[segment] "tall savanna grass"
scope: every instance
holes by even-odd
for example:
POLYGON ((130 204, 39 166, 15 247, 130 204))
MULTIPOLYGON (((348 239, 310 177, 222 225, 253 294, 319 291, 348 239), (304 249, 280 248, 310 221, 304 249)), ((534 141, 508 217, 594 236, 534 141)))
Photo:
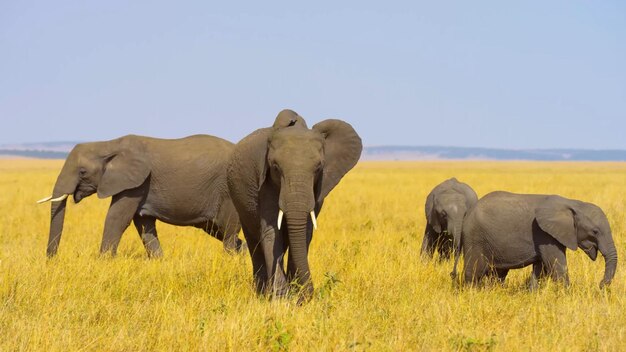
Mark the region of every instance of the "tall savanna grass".
POLYGON ((125 232, 116 259, 97 255, 109 201, 90 197, 79 204, 68 203, 65 229, 57 258, 45 259, 50 211, 49 205, 35 205, 36 200, 49 195, 63 161, 0 160, 0 351, 40 350, 51 351, 86 350, 104 351, 189 350, 230 351, 331 351, 342 350, 405 351, 414 350, 577 351, 614 351, 626 349, 626 271, 621 264, 626 243, 625 228, 626 163, 469 162, 363 162, 350 172, 326 200, 309 254, 316 289, 312 302, 298 307, 294 300, 269 301, 254 294, 249 254, 229 255, 222 250, 221 243, 196 229, 157 224, 165 258, 149 261, 133 226, 125 232), (455 288, 449 278, 452 262, 422 261, 419 254, 425 223, 424 200, 435 184, 453 176, 471 185, 480 196, 494 190, 557 194, 596 203, 607 213, 617 247, 620 263, 612 286, 605 291, 597 288, 604 269, 602 256, 592 263, 581 251, 567 251, 571 288, 547 281, 536 292, 527 292, 525 282, 530 273, 529 268, 512 271, 503 286, 494 284, 481 288, 455 288))

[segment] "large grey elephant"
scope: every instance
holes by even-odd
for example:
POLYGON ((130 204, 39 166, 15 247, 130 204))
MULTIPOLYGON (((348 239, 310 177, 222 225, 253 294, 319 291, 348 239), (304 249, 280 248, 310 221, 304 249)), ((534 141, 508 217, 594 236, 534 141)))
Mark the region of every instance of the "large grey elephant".
POLYGON ((609 285, 614 276, 617 263, 617 254, 608 220, 603 211, 596 205, 555 195, 516 194, 507 192, 497 191, 489 194, 480 199, 467 215, 463 225, 462 245, 464 257, 464 279, 466 283, 478 283, 487 274, 494 274, 503 282, 509 270, 533 264, 533 272, 529 282, 531 289, 537 288, 537 279, 544 275, 550 275, 553 279, 564 281, 565 285, 569 285, 566 257, 566 248, 573 250, 581 248, 592 260, 596 259, 598 249, 605 259, 605 271, 600 286, 609 285))
POLYGON ((242 242, 238 237, 240 224, 236 211, 228 193, 226 181, 226 168, 234 147, 232 143, 214 136, 196 135, 179 139, 160 139, 130 135, 108 141, 78 144, 71 151, 57 179, 52 196, 42 199, 40 203, 51 201, 51 220, 47 253, 50 258, 57 253, 63 227, 67 199, 70 194, 76 203, 95 193, 101 198, 113 197, 106 217, 100 253, 110 252, 115 255, 122 234, 132 220, 150 257, 161 257, 162 253, 155 225, 157 219, 170 224, 184 226, 195 226, 223 241, 225 250, 234 251, 241 249, 242 242))
POLYGON ((456 255, 460 246, 460 239, 463 220, 467 212, 478 200, 477 196, 473 189, 465 183, 460 182, 455 178, 450 178, 436 186, 429 194, 426 199, 425 208, 426 218, 427 222, 421 250, 421 254, 431 259, 436 249, 438 250, 441 258, 449 259, 454 247, 456 255))
POLYGON ((292 110, 284 110, 278 116, 274 126, 257 130, 240 141, 236 146, 228 171, 228 184, 232 199, 239 213, 245 238, 252 258, 254 280, 258 293, 266 293, 279 297, 287 295, 291 283, 300 287, 300 302, 310 299, 313 291, 308 260, 309 245, 324 199, 346 173, 356 165, 362 150, 361 139, 350 124, 342 121, 331 119, 320 122, 309 129, 303 119, 292 110), (287 248, 289 252, 286 275, 283 260, 287 248))

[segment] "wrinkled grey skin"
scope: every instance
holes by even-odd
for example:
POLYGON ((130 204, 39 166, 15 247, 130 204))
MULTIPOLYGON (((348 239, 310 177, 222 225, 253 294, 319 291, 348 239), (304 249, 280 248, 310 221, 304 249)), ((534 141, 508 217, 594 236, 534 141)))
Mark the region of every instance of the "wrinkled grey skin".
MULTIPOLYGON (((426 257, 432 258, 435 250, 438 250, 442 259, 449 259, 454 247, 455 259, 458 259, 460 252, 460 240, 463 220, 467 212, 478 200, 477 196, 473 189, 468 185, 459 181, 455 178, 451 178, 436 186, 427 197, 425 208, 427 222, 421 250, 421 254, 426 257)), ((456 277, 456 264, 451 276, 456 277)))
MULTIPOLYGON (((173 225, 197 227, 223 241, 225 250, 232 251, 241 250, 242 242, 237 236, 240 229, 238 216, 228 194, 226 182, 226 166, 234 147, 232 143, 216 137, 205 135, 196 135, 180 139, 169 140, 130 135, 113 140, 79 144, 71 151, 57 179, 53 192, 53 198, 70 193, 76 203, 95 193, 101 198, 113 197, 106 217, 100 253, 110 252, 115 255, 122 234, 132 220, 150 257, 159 257, 163 254, 154 224, 157 219, 173 225)), ((47 255, 51 257, 56 255, 62 233, 67 199, 51 203, 51 220, 47 255)))
POLYGON ((290 282, 300 286, 300 303, 310 299, 313 291, 308 260, 308 252, 313 230, 310 212, 319 215, 324 199, 340 180, 358 161, 362 148, 361 139, 350 125, 340 120, 325 120, 308 129, 303 119, 292 110, 284 110, 279 114, 273 127, 260 129, 247 136, 236 145, 228 171, 228 184, 231 196, 240 216, 244 233, 252 259, 253 271, 257 292, 279 297, 285 296, 289 292, 290 282), (279 209, 284 212, 281 230, 277 225, 279 209), (289 257, 285 274, 283 259, 288 248, 289 257))
POLYGON ((462 245, 464 257, 464 279, 466 283, 478 283, 487 273, 495 274, 503 282, 509 270, 533 265, 533 272, 529 282, 530 288, 535 290, 539 277, 549 275, 555 280, 561 280, 569 286, 566 257, 566 248, 573 250, 581 248, 592 260, 596 259, 598 250, 603 254, 605 261, 605 271, 600 286, 609 285, 614 276, 617 263, 617 254, 608 220, 603 211, 593 204, 554 195, 517 194, 499 191, 491 193, 480 199, 467 215, 463 226, 462 245))

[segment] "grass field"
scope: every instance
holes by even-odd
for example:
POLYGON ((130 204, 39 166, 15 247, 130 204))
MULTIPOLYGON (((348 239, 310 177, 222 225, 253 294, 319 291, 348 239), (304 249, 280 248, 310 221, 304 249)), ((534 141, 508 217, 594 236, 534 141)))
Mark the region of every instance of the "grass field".
POLYGON ((231 256, 223 252, 221 243, 195 229, 177 228, 161 223, 157 224, 165 257, 161 260, 148 260, 139 237, 131 226, 124 235, 116 259, 97 257, 108 201, 93 196, 76 205, 68 202, 65 230, 57 259, 45 260, 50 206, 34 204, 36 200, 49 195, 63 161, 0 160, 0 351, 40 350, 51 351, 87 350, 106 351, 188 350, 231 351, 328 351, 347 350, 398 351, 483 350, 506 351, 614 351, 626 349, 626 272, 620 263, 611 289, 601 290, 597 287, 605 268, 602 257, 592 263, 582 251, 568 252, 571 289, 546 281, 538 291, 530 294, 524 286, 530 268, 512 271, 503 287, 494 284, 481 289, 454 289, 449 278, 452 262, 437 263, 420 260, 419 253, 425 223, 424 200, 431 188, 452 175, 471 185, 480 196, 498 189, 528 193, 554 193, 595 203, 607 213, 621 261, 626 247, 626 163, 452 162, 363 162, 353 169, 326 200, 311 247, 310 260, 316 289, 313 301, 299 308, 294 301, 268 301, 253 294, 249 254, 231 256))

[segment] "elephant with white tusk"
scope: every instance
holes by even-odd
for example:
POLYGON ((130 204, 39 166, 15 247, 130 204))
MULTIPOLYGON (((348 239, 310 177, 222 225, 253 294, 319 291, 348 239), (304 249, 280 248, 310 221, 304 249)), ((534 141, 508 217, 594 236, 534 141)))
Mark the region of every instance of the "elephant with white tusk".
POLYGON ((360 137, 349 124, 339 120, 325 120, 309 129, 303 119, 292 110, 283 110, 277 117, 273 127, 259 129, 246 137, 236 145, 228 170, 228 184, 231 196, 240 216, 244 233, 252 259, 253 271, 257 292, 281 297, 288 293, 290 283, 295 283, 301 287, 300 303, 310 299, 313 291, 308 261, 308 251, 313 229, 318 227, 316 216, 320 213, 324 199, 346 173, 354 167, 361 155, 362 145, 360 137), (289 254, 286 275, 284 269, 283 258, 288 248, 289 254))
POLYGON ((222 241, 226 250, 230 252, 241 250, 243 242, 237 237, 241 226, 234 206, 228 194, 226 179, 226 167, 234 146, 228 141, 208 135, 198 135, 170 140, 131 135, 108 141, 78 144, 70 153, 57 179, 52 195, 38 201, 38 203, 51 202, 51 220, 47 254, 50 258, 56 255, 62 233, 67 199, 70 194, 76 203, 95 193, 101 198, 113 197, 106 219, 100 253, 110 252, 115 255, 122 234, 132 220, 150 257, 161 257, 162 253, 155 225, 157 219, 174 225, 198 227, 222 241))

